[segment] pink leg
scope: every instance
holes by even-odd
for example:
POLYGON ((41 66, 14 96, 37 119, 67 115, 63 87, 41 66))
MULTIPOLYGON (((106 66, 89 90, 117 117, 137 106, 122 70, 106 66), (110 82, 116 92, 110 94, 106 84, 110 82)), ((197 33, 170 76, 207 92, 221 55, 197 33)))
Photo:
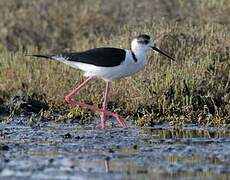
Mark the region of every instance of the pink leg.
POLYGON ((102 128, 105 128, 106 114, 107 113, 108 113, 116 118, 119 123, 121 126, 121 127, 125 128, 127 127, 125 121, 116 113, 112 113, 108 111, 107 112, 108 97, 110 89, 110 82, 108 81, 104 81, 106 82, 106 86, 104 96, 104 100, 102 110, 103 110, 101 114, 101 120, 102 128))
POLYGON ((108 111, 107 110, 107 103, 109 88, 109 82, 106 82, 105 98, 103 105, 103 109, 99 109, 98 107, 84 103, 77 101, 73 99, 73 96, 81 90, 90 80, 94 78, 95 77, 88 77, 85 81, 81 82, 78 86, 65 97, 65 101, 70 104, 73 105, 78 105, 82 107, 82 108, 89 109, 101 112, 102 113, 101 116, 102 128, 105 128, 105 122, 106 114, 110 115, 116 118, 119 123, 121 126, 121 127, 125 128, 127 127, 125 121, 117 114, 119 113, 115 113, 108 111))
POLYGON ((102 128, 105 128, 106 114, 108 100, 108 96, 110 88, 109 85, 110 87, 110 82, 108 81, 106 81, 106 86, 104 96, 104 100, 102 108, 102 109, 105 111, 101 113, 101 122, 102 128))
POLYGON ((83 81, 72 91, 65 97, 65 101, 70 104, 72 104, 75 100, 74 101, 73 96, 83 88, 90 80, 94 78, 95 77, 88 77, 87 79, 83 81))

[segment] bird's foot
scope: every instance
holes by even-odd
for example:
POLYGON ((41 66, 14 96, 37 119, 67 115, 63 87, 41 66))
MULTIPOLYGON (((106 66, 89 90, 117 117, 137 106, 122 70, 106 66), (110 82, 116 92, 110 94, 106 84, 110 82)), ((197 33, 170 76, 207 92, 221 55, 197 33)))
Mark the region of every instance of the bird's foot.
POLYGON ((111 116, 115 117, 118 122, 122 128, 127 128, 127 126, 124 119, 117 113, 112 112, 105 110, 107 111, 102 111, 101 116, 101 125, 103 130, 105 128, 106 114, 106 113, 110 115, 111 116))
POLYGON ((113 115, 119 123, 122 128, 127 128, 127 126, 124 119, 117 113, 113 113, 113 115))
POLYGON ((91 109, 96 111, 100 111, 102 112, 101 117, 101 125, 102 129, 105 129, 106 125, 105 122, 106 124, 106 114, 108 114, 116 118, 116 119, 122 128, 127 128, 127 126, 124 119, 117 113, 114 113, 109 111, 105 111, 97 108, 97 107, 90 105, 78 102, 72 98, 68 97, 65 97, 66 104, 67 103, 73 105, 78 105, 82 107, 87 109, 91 109))

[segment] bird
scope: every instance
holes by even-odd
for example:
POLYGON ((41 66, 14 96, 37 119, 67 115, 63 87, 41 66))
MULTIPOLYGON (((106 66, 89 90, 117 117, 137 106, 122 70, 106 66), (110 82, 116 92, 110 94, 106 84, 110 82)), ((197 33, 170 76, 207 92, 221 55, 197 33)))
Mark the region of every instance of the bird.
POLYGON ((133 38, 131 42, 131 49, 126 49, 111 47, 100 47, 80 52, 67 52, 47 55, 41 54, 35 54, 29 55, 38 58, 44 58, 61 62, 74 68, 82 70, 84 74, 85 79, 80 83, 68 94, 64 98, 66 102, 71 105, 77 105, 85 109, 88 109, 100 112, 101 114, 101 125, 102 129, 106 129, 106 116, 110 116, 114 117, 122 128, 127 128, 126 122, 117 112, 113 112, 109 111, 107 107, 109 95, 111 81, 123 78, 134 74, 143 68, 148 61, 147 56, 147 51, 152 50, 164 55, 171 60, 175 61, 176 60, 155 46, 154 40, 147 34, 141 34, 133 38), (104 100, 101 108, 88 104, 79 101, 74 98, 77 93, 90 81, 97 78, 104 80, 105 82, 104 100))

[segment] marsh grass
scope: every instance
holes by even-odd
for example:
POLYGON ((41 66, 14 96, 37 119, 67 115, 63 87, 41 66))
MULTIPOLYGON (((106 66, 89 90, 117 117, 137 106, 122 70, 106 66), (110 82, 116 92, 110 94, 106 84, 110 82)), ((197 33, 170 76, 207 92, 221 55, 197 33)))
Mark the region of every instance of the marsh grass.
MULTIPOLYGON (((6 26, 4 30, 6 37, 12 34, 11 41, 6 38, 1 40, 2 44, 0 48, 0 99, 6 100, 19 92, 28 94, 36 99, 45 100, 49 103, 50 111, 60 111, 65 112, 59 120, 73 119, 77 118, 88 119, 96 114, 70 107, 64 103, 63 97, 83 78, 81 72, 59 63, 52 61, 39 60, 26 56, 26 54, 55 52, 61 49, 79 51, 95 47, 110 46, 129 48, 131 39, 140 33, 148 33, 156 39, 156 45, 176 58, 176 64, 156 53, 149 52, 149 61, 145 68, 134 76, 112 82, 110 109, 117 111, 140 126, 150 126, 158 123, 167 122, 174 124, 196 123, 206 125, 220 126, 229 124, 230 100, 230 75, 229 71, 230 67, 229 58, 230 39, 228 13, 226 12, 230 7, 227 1, 201 1, 197 4, 178 0, 170 1, 172 6, 179 10, 179 14, 173 11, 159 19, 148 19, 135 25, 142 16, 141 7, 150 13, 146 0, 139 4, 140 8, 128 7, 135 9, 133 14, 126 14, 123 5, 120 10, 109 11, 114 7, 114 3, 108 3, 106 7, 101 1, 96 1, 94 9, 87 8, 90 1, 85 1, 79 8, 72 4, 73 2, 56 1, 51 6, 50 1, 33 1, 26 3, 19 3, 17 7, 12 0, 7 3, 8 10, 15 9, 9 18, 13 25, 12 31, 6 26), (189 9, 189 4, 193 6, 195 13, 183 20, 188 13, 181 9, 189 9), (70 7, 70 11, 65 13, 61 12, 58 5, 70 7), (30 13, 37 8, 43 10, 40 14, 35 15, 30 13), (42 29, 37 30, 34 20, 45 24, 40 24, 42 29), (19 11, 23 16, 15 18, 19 11), (76 16, 70 15, 78 9, 76 16), (52 8, 43 8, 44 4, 52 8), (23 36, 16 37, 17 32, 23 36), (124 13, 121 21, 120 13, 124 13), (12 18, 18 19, 17 24, 12 18), (45 15, 48 15, 43 19, 39 19, 45 15), (55 14, 54 10, 60 12, 55 14), (29 13, 31 17, 25 16, 29 13), (25 17, 27 22, 23 23, 25 17), (71 24, 71 20, 76 24, 71 24)), ((104 83, 97 79, 76 97, 80 100, 101 106, 103 95, 104 83)), ((157 7, 163 5, 159 1, 155 7, 165 13, 165 7, 157 7)), ((40 116, 47 118, 53 113, 43 111, 40 116)), ((153 14, 158 17, 162 14, 153 14)), ((170 2, 165 4, 170 7, 170 2)))

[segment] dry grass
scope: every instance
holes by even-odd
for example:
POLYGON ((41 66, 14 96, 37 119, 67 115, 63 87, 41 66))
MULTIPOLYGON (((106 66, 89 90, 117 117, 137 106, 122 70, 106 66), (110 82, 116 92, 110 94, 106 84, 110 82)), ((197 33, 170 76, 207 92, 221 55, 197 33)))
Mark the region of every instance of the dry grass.
MULTIPOLYGON (((140 127, 166 121, 175 124, 182 124, 190 122, 212 125, 224 125, 229 124, 230 108, 230 76, 229 72, 230 66, 229 56, 230 40, 230 24, 229 20, 230 4, 227 0, 214 1, 210 0, 198 1, 186 1, 174 0, 170 1, 146 0, 139 2, 134 0, 130 1, 109 2, 104 0, 90 1, 78 1, 70 0, 66 1, 54 0, 22 1, 10 0, 4 3, 4 9, 0 9, 0 16, 2 20, 0 24, 0 40, 1 44, 0 51, 0 99, 6 100, 20 90, 40 99, 47 99, 50 106, 56 109, 68 109, 63 100, 64 95, 82 78, 82 73, 59 63, 47 61, 38 61, 24 56, 25 53, 48 52, 56 52, 60 50, 82 50, 90 48, 104 46, 129 47, 130 40, 139 33, 148 33, 154 37, 158 46, 176 58, 176 64, 172 64, 163 57, 149 52, 149 63, 143 70, 132 77, 117 81, 113 83, 111 95, 111 108, 120 112, 125 116, 130 115, 140 127), (190 12, 193 6, 193 13, 190 12)), ((88 89, 78 96, 82 100, 100 105, 102 100, 102 93, 104 85, 100 80, 95 83, 91 83, 88 89)))

